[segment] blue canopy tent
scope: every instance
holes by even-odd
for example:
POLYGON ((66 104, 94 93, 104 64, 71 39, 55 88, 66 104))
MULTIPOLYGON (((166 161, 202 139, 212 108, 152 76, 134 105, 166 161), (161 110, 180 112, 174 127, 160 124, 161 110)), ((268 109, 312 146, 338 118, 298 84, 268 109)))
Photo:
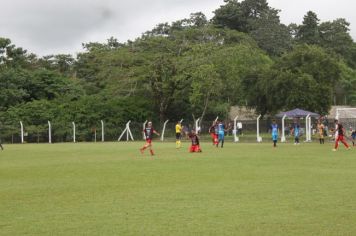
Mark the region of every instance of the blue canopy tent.
POLYGON ((296 109, 284 112, 282 112, 276 115, 276 117, 281 118, 285 115, 287 116, 285 117, 292 118, 305 117, 309 115, 311 116, 309 117, 317 118, 321 116, 319 114, 308 111, 307 111, 300 109, 296 109))
POLYGON ((295 109, 290 111, 282 112, 276 115, 276 117, 282 118, 282 134, 281 141, 284 142, 285 142, 286 138, 285 137, 285 132, 284 119, 288 117, 289 118, 305 118, 306 120, 305 124, 306 124, 305 132, 306 134, 306 142, 311 142, 311 118, 319 118, 320 116, 319 114, 308 111, 307 111, 300 109, 295 109))

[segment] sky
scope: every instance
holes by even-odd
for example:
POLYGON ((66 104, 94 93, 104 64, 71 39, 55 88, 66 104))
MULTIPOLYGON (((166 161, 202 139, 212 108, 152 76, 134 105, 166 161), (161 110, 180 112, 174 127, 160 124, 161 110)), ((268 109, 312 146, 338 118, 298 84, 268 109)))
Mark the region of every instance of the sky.
MULTIPOLYGON (((96 0, 0 0, 0 37, 10 38, 14 44, 40 56, 63 53, 74 55, 82 50, 82 43, 93 42, 104 42, 112 36, 123 42, 137 38, 144 32, 150 30, 159 23, 170 22, 189 17, 190 13, 202 11, 210 19, 213 15, 213 11, 225 3, 222 0, 96 0)), ((352 14, 356 6, 356 1, 348 0, 268 0, 270 6, 280 10, 281 21, 285 24, 294 23, 300 24, 307 11, 311 10, 317 13, 318 17, 321 21, 328 21, 344 17, 351 25, 351 35, 356 41, 356 14, 352 14)))

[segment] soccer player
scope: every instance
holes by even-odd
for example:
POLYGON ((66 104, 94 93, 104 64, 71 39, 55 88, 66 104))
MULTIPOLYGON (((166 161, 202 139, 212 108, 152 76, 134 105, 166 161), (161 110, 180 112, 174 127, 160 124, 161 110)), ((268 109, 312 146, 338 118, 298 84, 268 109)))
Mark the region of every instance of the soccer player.
POLYGON ((272 139, 273 141, 273 147, 277 147, 278 135, 279 130, 278 125, 276 122, 276 120, 273 120, 273 121, 270 128, 271 128, 272 139))
POLYGON ((217 124, 214 120, 213 123, 211 127, 209 128, 209 132, 212 138, 212 141, 213 145, 217 145, 218 143, 218 133, 217 124))
POLYGON ((175 127, 176 133, 176 146, 177 150, 179 148, 181 148, 181 139, 183 126, 182 126, 180 121, 178 121, 175 127))
POLYGON ((238 135, 242 135, 242 124, 243 123, 239 122, 237 124, 238 135))
POLYGON ((218 147, 220 142, 221 142, 221 148, 223 148, 224 142, 225 131, 225 127, 224 122, 223 124, 220 120, 220 123, 219 121, 217 125, 218 131, 218 141, 216 145, 216 147, 218 147))
POLYGON ((294 137, 294 145, 298 145, 300 144, 299 140, 300 132, 300 126, 297 120, 298 119, 295 119, 293 124, 291 132, 293 133, 294 137))
POLYGON ((0 141, 0 146, 1 150, 4 150, 3 145, 2 147, 1 138, 0 141))
POLYGON ((322 120, 318 120, 318 124, 317 127, 319 135, 319 140, 320 144, 324 144, 324 136, 325 130, 324 130, 325 128, 321 121, 322 120))
POLYGON ((347 149, 350 149, 349 145, 347 143, 344 138, 345 132, 345 130, 342 124, 337 121, 339 120, 335 120, 336 128, 337 126, 335 133, 335 146, 333 150, 333 151, 337 151, 339 145, 339 141, 341 141, 347 149))
POLYGON ((354 146, 355 146, 356 136, 356 130, 352 130, 351 134, 351 138, 353 145, 354 146))
POLYGON ((193 129, 190 134, 188 136, 191 140, 192 143, 189 150, 191 152, 189 153, 198 152, 202 152, 202 151, 199 144, 199 138, 195 131, 193 129))
POLYGON ((148 123, 147 127, 143 130, 143 132, 146 138, 146 142, 144 146, 140 149, 140 151, 143 155, 145 149, 149 147, 150 152, 153 157, 154 153, 154 152, 152 148, 152 142, 153 134, 160 135, 158 132, 156 132, 152 126, 152 122, 148 122, 148 123))

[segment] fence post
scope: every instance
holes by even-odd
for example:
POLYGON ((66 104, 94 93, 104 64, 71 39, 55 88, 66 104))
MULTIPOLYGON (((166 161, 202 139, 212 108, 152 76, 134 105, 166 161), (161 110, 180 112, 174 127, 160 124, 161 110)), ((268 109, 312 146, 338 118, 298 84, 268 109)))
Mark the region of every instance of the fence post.
MULTIPOLYGON (((146 120, 143 124, 143 130, 145 130, 146 126, 146 125, 148 121, 146 120)), ((146 140, 145 132, 143 132, 143 140, 146 140)))
POLYGON ((133 142, 134 140, 132 134, 130 130, 130 127, 129 127, 131 120, 127 122, 126 125, 126 126, 124 130, 121 134, 119 138, 118 139, 119 142, 125 133, 126 131, 126 138, 128 142, 129 140, 129 136, 133 142))
POLYGON ((48 121, 48 130, 49 140, 48 138, 50 145, 52 142, 52 136, 51 127, 51 123, 52 122, 48 121))
POLYGON ((282 131, 281 142, 286 142, 285 131, 285 121, 286 115, 284 115, 282 119, 282 131))
POLYGON ((234 136, 234 142, 239 142, 239 137, 237 135, 237 121, 238 117, 237 115, 234 119, 234 128, 233 132, 234 136))
POLYGON ((195 130, 197 134, 198 134, 200 130, 199 123, 200 118, 198 118, 195 123, 195 130))
POLYGON ((309 118, 310 114, 308 114, 305 119, 305 126, 306 124, 305 128, 305 132, 306 138, 305 142, 309 142, 309 118))
POLYGON ((262 142, 262 137, 260 136, 259 125, 260 117, 261 119, 262 115, 259 115, 257 118, 257 142, 262 142))
POLYGON ((131 122, 130 120, 127 124, 127 132, 128 132, 130 137, 133 142, 134 140, 134 139, 129 126, 131 122))
POLYGON ((75 122, 72 122, 73 130, 73 142, 76 143, 76 127, 75 122))
POLYGON ((161 137, 161 141, 164 141, 164 136, 166 125, 167 124, 169 120, 166 120, 164 123, 162 132, 161 137))
POLYGON ((101 122, 101 130, 102 138, 102 142, 104 142, 104 123, 102 119, 101 122))
POLYGON ((24 141, 24 130, 22 121, 20 121, 21 133, 21 142, 23 145, 24 141))
POLYGON ((311 142, 311 134, 312 134, 311 130, 312 132, 311 127, 311 116, 309 116, 308 121, 309 130, 308 128, 309 134, 309 142, 311 142))

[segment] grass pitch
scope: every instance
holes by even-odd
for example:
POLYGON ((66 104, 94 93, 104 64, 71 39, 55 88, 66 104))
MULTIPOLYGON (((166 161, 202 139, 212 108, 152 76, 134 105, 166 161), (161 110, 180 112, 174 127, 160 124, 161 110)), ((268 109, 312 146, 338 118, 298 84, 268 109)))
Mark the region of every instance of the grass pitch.
POLYGON ((191 154, 187 152, 188 143, 184 143, 182 149, 176 151, 174 143, 160 143, 156 141, 153 146, 157 154, 153 159, 148 153, 141 155, 138 150, 144 142, 126 143, 102 143, 5 145, 5 151, 0 152, 0 235, 356 235, 356 149, 347 151, 342 146, 338 152, 331 152, 332 144, 303 144, 296 146, 289 144, 279 144, 278 148, 273 149, 271 143, 257 144, 237 144, 227 143, 223 149, 218 149, 207 143, 202 144, 203 153, 191 154))

